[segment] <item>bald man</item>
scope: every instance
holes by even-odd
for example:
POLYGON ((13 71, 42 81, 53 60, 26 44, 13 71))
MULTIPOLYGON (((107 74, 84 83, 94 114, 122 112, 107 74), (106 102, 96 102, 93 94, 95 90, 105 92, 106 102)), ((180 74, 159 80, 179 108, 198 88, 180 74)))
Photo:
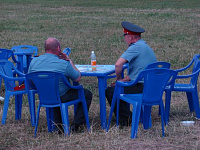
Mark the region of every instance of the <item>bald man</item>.
MULTIPOLYGON (((72 60, 65 54, 61 52, 61 46, 59 40, 55 38, 48 38, 45 42, 44 46, 45 48, 45 54, 38 57, 35 57, 31 62, 29 68, 28 73, 40 71, 50 71, 63 73, 66 76, 67 80, 71 79, 72 81, 79 82, 81 78, 81 75, 79 71, 75 66, 72 60)), ((64 83, 59 83, 59 92, 61 97, 60 98, 62 102, 67 102, 78 98, 78 91, 74 89, 70 89, 63 84, 64 83)), ((85 123, 85 118, 81 103, 79 103, 77 109, 74 119, 74 120, 70 127, 72 131, 78 131, 80 125, 86 124, 85 123)), ((62 120, 59 106, 58 108, 54 108, 54 120, 58 127, 59 127, 59 131, 63 131, 62 124, 62 120)), ((85 89, 84 90, 85 96, 88 109, 88 111, 92 100, 92 94, 89 90, 85 89)), ((58 132, 61 133, 63 132, 58 132)))

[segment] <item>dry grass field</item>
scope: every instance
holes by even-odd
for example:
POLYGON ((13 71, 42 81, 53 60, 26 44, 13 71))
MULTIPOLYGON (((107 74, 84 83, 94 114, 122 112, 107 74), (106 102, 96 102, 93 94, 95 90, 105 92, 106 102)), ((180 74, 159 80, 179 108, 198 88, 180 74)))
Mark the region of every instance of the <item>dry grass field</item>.
MULTIPOLYGON (((77 64, 89 64, 91 51, 94 50, 97 56, 97 64, 113 64, 127 47, 123 40, 123 31, 120 25, 121 21, 129 21, 139 25, 147 30, 142 36, 154 50, 159 61, 167 61, 171 63, 172 69, 180 68, 188 64, 192 58, 194 54, 200 53, 200 4, 199 0, 118 0, 55 0, 33 0, 0 0, 0 48, 5 48, 9 49, 15 45, 21 45, 25 44, 38 46, 39 54, 44 54, 43 44, 46 38, 51 37, 55 37, 59 39, 62 45, 62 50, 66 47, 71 47, 72 51, 70 55, 71 59, 77 64)), ((96 78, 87 78, 83 77, 81 83, 84 87, 90 89, 94 94, 92 103, 89 114, 91 128, 91 132, 87 132, 86 129, 78 133, 73 133, 68 137, 54 133, 48 133, 47 128, 45 110, 42 109, 37 135, 37 139, 33 137, 35 127, 31 127, 27 96, 24 96, 24 100, 21 120, 16 121, 14 117, 14 98, 11 98, 6 123, 5 125, 0 125, 0 150, 7 149, 15 150, 16 149, 32 149, 36 150, 43 149, 104 149, 108 150, 113 149, 159 149, 166 150, 170 149, 183 150, 195 150, 200 149, 200 121, 195 118, 195 114, 189 112, 187 100, 185 93, 172 93, 172 99, 169 125, 165 126, 166 137, 162 138, 160 116, 158 116, 158 107, 153 107, 152 116, 153 127, 148 130, 144 130, 140 124, 138 131, 138 139, 130 139, 131 127, 117 128, 114 119, 108 133, 100 128, 98 87, 96 78), (179 125, 182 120, 195 120, 194 126, 187 127, 179 125)), ((3 104, 0 100, 0 119, 2 118, 3 104)), ((73 109, 70 109, 70 119, 72 122, 73 113, 73 109)), ((4 87, 2 83, 1 91, 1 95, 4 95, 4 87)), ((107 103, 107 115, 110 109, 107 103)), ((199 95, 200 98, 200 87, 198 87, 199 95)), ((197 84, 200 85, 200 79, 197 84)))

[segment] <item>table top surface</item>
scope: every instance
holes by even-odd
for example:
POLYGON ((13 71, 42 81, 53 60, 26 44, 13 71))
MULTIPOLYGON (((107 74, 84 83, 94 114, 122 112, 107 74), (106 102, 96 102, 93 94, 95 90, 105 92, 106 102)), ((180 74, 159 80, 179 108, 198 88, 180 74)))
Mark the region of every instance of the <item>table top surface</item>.
POLYGON ((91 65, 75 65, 79 70, 81 73, 81 75, 86 76, 105 76, 110 74, 115 73, 115 65, 96 65, 96 69, 97 70, 93 71, 91 65))

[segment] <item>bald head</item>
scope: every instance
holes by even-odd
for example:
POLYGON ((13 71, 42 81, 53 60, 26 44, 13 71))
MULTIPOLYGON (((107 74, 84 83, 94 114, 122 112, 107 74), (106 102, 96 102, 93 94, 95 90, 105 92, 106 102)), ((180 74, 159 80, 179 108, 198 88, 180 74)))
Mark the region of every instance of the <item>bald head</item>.
POLYGON ((53 53, 54 54, 58 53, 58 50, 60 50, 60 43, 58 39, 54 38, 48 38, 45 42, 45 52, 53 53))

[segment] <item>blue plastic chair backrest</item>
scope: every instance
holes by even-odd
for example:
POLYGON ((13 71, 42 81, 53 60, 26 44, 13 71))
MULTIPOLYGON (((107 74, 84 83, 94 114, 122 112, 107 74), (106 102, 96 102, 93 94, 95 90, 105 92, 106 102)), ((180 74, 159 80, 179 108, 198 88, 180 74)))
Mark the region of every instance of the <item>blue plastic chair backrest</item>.
POLYGON ((11 48, 13 52, 29 52, 33 53, 33 56, 37 56, 38 54, 38 48, 36 46, 28 45, 17 45, 19 46, 14 46, 11 48))
POLYGON ((14 67, 14 65, 12 64, 13 63, 7 60, 0 60, 0 71, 4 74, 9 77, 13 77, 13 73, 12 70, 14 67))
POLYGON ((63 53, 65 53, 68 57, 71 51, 71 48, 67 47, 69 48, 65 48, 63 51, 63 53))
POLYGON ((143 97, 143 102, 146 103, 156 104, 159 103, 162 98, 163 92, 166 86, 166 85, 171 84, 174 82, 177 75, 177 72, 173 70, 158 68, 159 69, 155 68, 157 69, 148 69, 141 72, 140 76, 144 78, 144 82, 143 97))
POLYGON ((4 59, 0 60, 0 73, 4 79, 5 85, 5 86, 7 89, 8 90, 13 90, 15 86, 15 84, 13 80, 9 80, 8 77, 13 77, 13 73, 12 71, 14 67, 14 65, 12 64, 13 63, 7 60, 2 60, 4 59))
POLYGON ((0 49, 0 59, 4 59, 8 60, 13 54, 13 51, 12 50, 4 49, 0 49))
POLYGON ((35 72, 26 74, 26 79, 29 87, 30 86, 32 88, 36 88, 38 92, 40 101, 40 104, 48 106, 56 105, 60 104, 59 93, 59 87, 58 85, 60 78, 63 78, 63 75, 60 73, 45 71, 41 71, 39 72, 35 72))
POLYGON ((146 68, 146 69, 157 68, 165 68, 170 69, 171 64, 169 62, 157 61, 159 62, 155 62, 151 64, 149 64, 146 68))
MULTIPOLYGON (((16 52, 29 52, 34 54, 31 56, 37 56, 38 50, 39 49, 35 46, 29 45, 17 45, 19 46, 14 46, 10 49, 15 53, 16 52)), ((26 64, 27 61, 25 56, 24 55, 23 60, 25 63, 22 65, 25 67, 27 67, 27 62, 26 64)))
MULTIPOLYGON (((194 60, 193 69, 192 73, 194 73, 200 69, 200 54, 196 54, 196 56, 195 54, 193 58, 194 60)), ((198 73, 192 77, 191 80, 191 84, 196 85, 198 79, 199 73, 198 73)))

